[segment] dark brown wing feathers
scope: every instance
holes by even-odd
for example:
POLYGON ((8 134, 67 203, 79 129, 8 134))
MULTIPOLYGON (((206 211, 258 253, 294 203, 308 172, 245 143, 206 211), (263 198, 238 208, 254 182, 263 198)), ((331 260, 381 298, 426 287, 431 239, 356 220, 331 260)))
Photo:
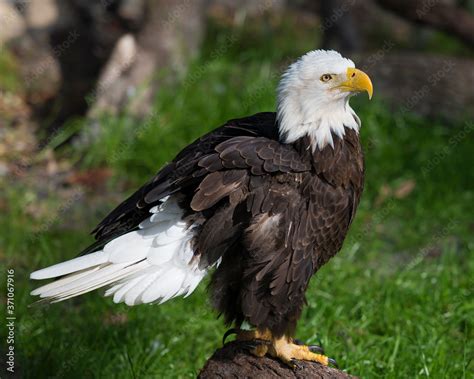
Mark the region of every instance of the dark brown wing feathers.
MULTIPOLYGON (((177 155, 173 161, 163 167, 151 181, 147 183, 117 207, 94 229, 93 233, 98 241, 94 246, 100 246, 101 241, 105 244, 109 240, 136 228, 149 214, 149 209, 160 202, 162 198, 199 184, 202 177, 208 173, 207 169, 199 170, 199 162, 205 157, 216 153, 215 146, 234 137, 245 136, 263 136, 270 139, 277 138, 277 130, 275 126, 275 114, 270 112, 257 114, 243 119, 230 120, 226 124, 203 136, 186 147, 177 155)), ((218 168, 210 166, 210 172, 219 170, 218 168)), ((92 251, 88 248, 82 254, 92 251)), ((212 160, 216 164, 220 164, 216 160, 212 160)))

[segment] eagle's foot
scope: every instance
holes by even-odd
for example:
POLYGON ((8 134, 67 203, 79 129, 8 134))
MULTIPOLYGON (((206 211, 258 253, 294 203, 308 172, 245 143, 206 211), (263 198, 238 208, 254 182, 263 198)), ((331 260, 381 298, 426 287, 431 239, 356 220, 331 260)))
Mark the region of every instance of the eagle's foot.
POLYGON ((257 329, 253 330, 245 330, 232 328, 228 330, 224 335, 223 340, 224 344, 227 337, 232 334, 236 334, 236 340, 246 342, 245 346, 248 348, 250 353, 258 357, 262 357, 267 354, 278 359, 293 368, 297 367, 299 361, 303 360, 317 362, 325 366, 332 365, 337 367, 336 361, 323 355, 324 351, 322 347, 315 345, 304 345, 301 341, 284 336, 276 339, 268 329, 262 330, 257 329))
POLYGON ((293 368, 297 367, 297 362, 302 360, 316 362, 326 366, 331 365, 337 366, 336 361, 324 355, 316 353, 315 351, 320 351, 320 347, 295 344, 290 338, 284 336, 278 339, 273 339, 272 344, 268 346, 268 354, 280 360, 289 366, 293 368))

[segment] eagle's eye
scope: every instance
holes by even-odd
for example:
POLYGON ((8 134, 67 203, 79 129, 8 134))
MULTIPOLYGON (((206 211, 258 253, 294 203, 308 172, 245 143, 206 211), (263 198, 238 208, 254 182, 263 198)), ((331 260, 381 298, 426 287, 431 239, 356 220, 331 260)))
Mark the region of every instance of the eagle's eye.
POLYGON ((325 74, 321 76, 320 80, 323 82, 327 82, 332 79, 332 75, 328 74, 325 74))

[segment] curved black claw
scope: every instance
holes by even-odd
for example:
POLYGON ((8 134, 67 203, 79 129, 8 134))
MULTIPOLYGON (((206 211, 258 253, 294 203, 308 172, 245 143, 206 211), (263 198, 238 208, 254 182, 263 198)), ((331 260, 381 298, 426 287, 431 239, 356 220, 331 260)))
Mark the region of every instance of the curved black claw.
POLYGON ((254 340, 243 341, 241 346, 245 349, 252 350, 262 345, 270 345, 271 343, 271 341, 260 339, 252 339, 254 340))
POLYGON ((224 346, 226 341, 227 337, 233 334, 237 334, 239 331, 240 330, 236 328, 232 328, 228 330, 227 330, 223 336, 222 343, 224 346))
MULTIPOLYGON (((320 346, 316 345, 307 345, 309 350, 314 353, 320 354, 324 354, 324 348, 320 346)), ((304 345, 306 344, 302 341, 298 339, 293 339, 293 342, 297 345, 304 345)))
POLYGON ((338 369, 339 367, 335 359, 331 358, 328 358, 328 364, 332 365, 333 366, 338 369))
POLYGON ((324 350, 321 346, 315 345, 308 345, 308 348, 311 352, 324 355, 324 350))
POLYGON ((293 369, 302 369, 303 367, 303 366, 299 360, 295 359, 291 359, 291 361, 287 364, 293 369))

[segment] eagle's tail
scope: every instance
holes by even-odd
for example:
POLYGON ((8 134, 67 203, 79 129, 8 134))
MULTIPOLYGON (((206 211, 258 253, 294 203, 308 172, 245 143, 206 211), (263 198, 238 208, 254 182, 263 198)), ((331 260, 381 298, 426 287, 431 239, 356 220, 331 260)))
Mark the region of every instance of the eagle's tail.
POLYGON ((191 245, 193 230, 182 219, 182 211, 172 199, 151 210, 153 215, 141 224, 139 230, 127 233, 107 243, 102 250, 72 259, 34 272, 30 275, 31 279, 45 279, 61 277, 57 280, 36 289, 31 293, 51 302, 59 302, 105 286, 111 286, 105 293, 106 297, 112 295, 115 303, 124 302, 129 305, 156 302, 162 303, 176 296, 186 296, 193 292, 208 270, 198 268, 198 261, 194 255, 191 245))

